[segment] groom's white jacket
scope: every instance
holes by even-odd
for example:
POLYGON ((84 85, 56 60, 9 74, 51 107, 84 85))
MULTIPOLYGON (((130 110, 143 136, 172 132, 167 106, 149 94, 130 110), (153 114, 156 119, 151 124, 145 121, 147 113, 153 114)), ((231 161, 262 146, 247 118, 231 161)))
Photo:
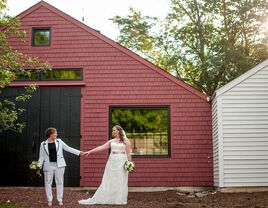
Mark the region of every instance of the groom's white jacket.
MULTIPOLYGON (((76 149, 70 147, 66 144, 60 139, 56 139, 55 141, 57 156, 57 165, 58 167, 62 167, 66 166, 66 164, 63 153, 63 150, 69 152, 73 154, 78 155, 80 154, 80 151, 76 149)), ((40 146, 39 158, 38 162, 40 166, 43 166, 43 171, 48 171, 51 169, 50 164, 49 155, 48 144, 48 140, 44 141, 40 144, 40 146)))

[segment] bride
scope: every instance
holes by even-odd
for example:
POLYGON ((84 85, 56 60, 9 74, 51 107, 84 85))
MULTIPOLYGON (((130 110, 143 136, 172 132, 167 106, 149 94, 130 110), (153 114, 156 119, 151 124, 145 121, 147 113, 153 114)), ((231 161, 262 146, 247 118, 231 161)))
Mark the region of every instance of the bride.
POLYGON ((110 140, 104 144, 86 152, 84 154, 88 155, 94 153, 111 148, 111 152, 107 161, 104 172, 101 184, 94 194, 92 198, 85 199, 79 201, 79 204, 87 205, 98 204, 108 204, 123 205, 127 204, 128 188, 128 172, 123 168, 124 164, 127 160, 131 161, 131 143, 127 138, 125 133, 122 127, 117 125, 112 128, 112 134, 114 138, 110 140))

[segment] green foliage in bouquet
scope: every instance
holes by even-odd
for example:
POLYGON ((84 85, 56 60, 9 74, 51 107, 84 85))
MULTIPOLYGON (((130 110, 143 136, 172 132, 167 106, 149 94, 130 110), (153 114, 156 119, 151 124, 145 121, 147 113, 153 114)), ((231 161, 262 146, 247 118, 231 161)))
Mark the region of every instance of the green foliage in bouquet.
POLYGON ((41 177, 41 167, 38 162, 39 161, 32 161, 30 165, 29 166, 30 169, 35 171, 37 175, 41 177))
POLYGON ((134 171, 135 167, 135 166, 134 162, 130 161, 126 161, 124 164, 124 169, 129 172, 130 172, 134 171))

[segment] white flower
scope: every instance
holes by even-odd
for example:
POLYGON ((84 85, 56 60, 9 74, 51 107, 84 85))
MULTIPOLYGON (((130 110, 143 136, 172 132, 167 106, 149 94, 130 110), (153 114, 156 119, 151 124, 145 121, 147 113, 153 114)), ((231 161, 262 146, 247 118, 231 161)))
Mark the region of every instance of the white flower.
POLYGON ((129 172, 131 172, 135 169, 135 165, 134 162, 130 161, 126 161, 124 164, 124 169, 129 172))
POLYGON ((29 168, 32 170, 35 170, 36 174, 40 176, 41 176, 41 171, 40 173, 41 168, 40 163, 39 165, 38 161, 32 161, 30 165, 29 164, 29 168))

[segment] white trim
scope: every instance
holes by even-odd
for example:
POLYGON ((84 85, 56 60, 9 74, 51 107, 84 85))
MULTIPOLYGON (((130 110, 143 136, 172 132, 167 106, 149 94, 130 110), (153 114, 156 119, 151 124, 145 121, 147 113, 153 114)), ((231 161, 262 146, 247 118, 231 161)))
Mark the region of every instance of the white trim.
POLYGON ((222 97, 218 97, 217 100, 217 105, 218 123, 217 121, 218 129, 218 156, 219 180, 219 187, 224 187, 224 172, 223 155, 223 135, 222 118, 222 97))
POLYGON ((214 99, 220 95, 224 93, 232 88, 242 82, 246 79, 259 71, 265 67, 268 66, 268 59, 267 59, 253 68, 249 70, 235 79, 225 85, 216 91, 213 97, 213 99, 214 99))

